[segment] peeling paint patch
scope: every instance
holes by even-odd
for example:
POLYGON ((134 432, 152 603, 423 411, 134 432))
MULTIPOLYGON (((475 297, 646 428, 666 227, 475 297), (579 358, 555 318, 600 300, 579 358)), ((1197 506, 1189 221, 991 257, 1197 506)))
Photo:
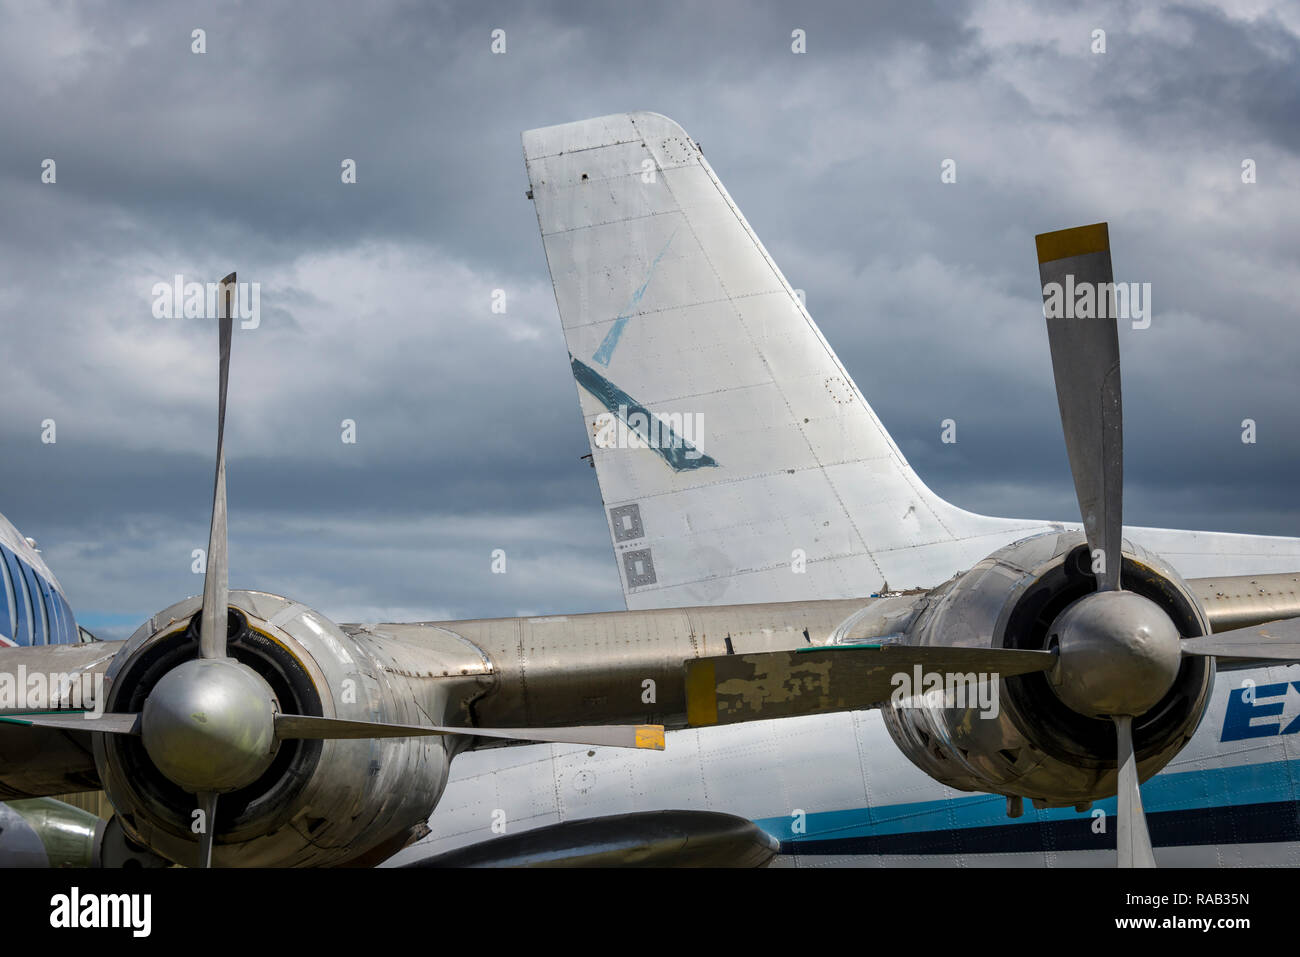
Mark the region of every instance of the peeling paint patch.
POLYGON ((741 656, 741 661, 754 667, 755 678, 731 678, 718 682, 717 689, 719 712, 736 711, 757 714, 763 711, 765 705, 780 702, 799 702, 805 707, 814 699, 818 711, 843 703, 831 696, 831 660, 816 662, 800 659, 798 666, 791 660, 774 655, 741 656))
POLYGON ((644 282, 639 288, 635 290, 629 303, 618 317, 593 356, 593 361, 603 366, 608 366, 626 325, 636 306, 640 302, 652 279, 656 268, 675 237, 675 231, 652 262, 644 282))

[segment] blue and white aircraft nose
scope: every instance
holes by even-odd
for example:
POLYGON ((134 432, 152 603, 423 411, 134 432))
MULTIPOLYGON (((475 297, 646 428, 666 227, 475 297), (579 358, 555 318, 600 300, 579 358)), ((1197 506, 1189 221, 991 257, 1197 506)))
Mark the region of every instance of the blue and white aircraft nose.
POLYGON ((11 523, 0 515, 0 646, 21 646, 75 643, 79 641, 79 631, 70 606, 61 588, 30 540, 21 536, 11 523))

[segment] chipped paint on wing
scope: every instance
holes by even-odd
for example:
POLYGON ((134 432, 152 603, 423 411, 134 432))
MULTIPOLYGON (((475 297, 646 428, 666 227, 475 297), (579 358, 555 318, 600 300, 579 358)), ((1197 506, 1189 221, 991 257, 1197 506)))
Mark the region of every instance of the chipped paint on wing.
POLYGON ((831 660, 818 661, 805 658, 793 659, 775 655, 741 656, 743 662, 753 666, 756 676, 751 678, 730 678, 717 683, 718 709, 720 713, 743 711, 761 712, 767 703, 801 701, 806 702, 810 696, 817 695, 819 711, 831 706, 831 660))

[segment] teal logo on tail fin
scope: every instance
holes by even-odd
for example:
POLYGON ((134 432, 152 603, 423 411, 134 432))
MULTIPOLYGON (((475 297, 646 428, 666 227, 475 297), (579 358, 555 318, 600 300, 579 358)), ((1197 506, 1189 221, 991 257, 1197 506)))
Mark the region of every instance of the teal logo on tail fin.
POLYGON ((576 381, 599 401, 612 414, 620 420, 677 472, 705 467, 718 467, 716 460, 701 451, 679 434, 661 417, 656 416, 621 389, 595 370, 571 355, 571 365, 576 381))

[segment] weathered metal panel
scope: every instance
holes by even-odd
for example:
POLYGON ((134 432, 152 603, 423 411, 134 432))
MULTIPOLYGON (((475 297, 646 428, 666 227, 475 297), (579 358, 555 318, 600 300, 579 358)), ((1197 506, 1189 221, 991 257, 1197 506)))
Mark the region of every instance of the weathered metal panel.
POLYGON ((1300 616, 1300 574, 1283 573, 1241 576, 1226 576, 1188 580, 1189 585, 1206 611, 1214 633, 1292 617, 1300 616))

